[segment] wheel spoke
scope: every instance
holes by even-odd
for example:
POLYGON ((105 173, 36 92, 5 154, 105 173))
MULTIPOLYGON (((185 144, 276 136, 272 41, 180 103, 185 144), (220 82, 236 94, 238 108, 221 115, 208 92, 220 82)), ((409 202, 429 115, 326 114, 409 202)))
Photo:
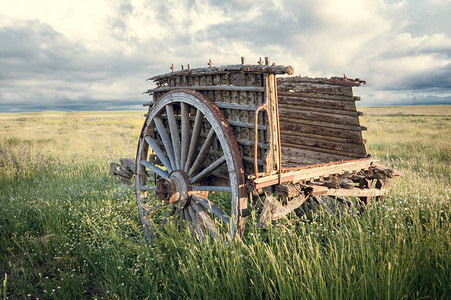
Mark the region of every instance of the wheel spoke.
POLYGON ((164 154, 160 147, 157 145, 156 141, 148 136, 144 138, 146 139, 145 140, 155 153, 156 155, 163 164, 168 171, 169 172, 171 172, 173 170, 171 164, 169 160, 164 154))
POLYGON ((159 204, 149 209, 147 209, 147 217, 149 217, 154 213, 164 207, 168 204, 170 203, 168 203, 160 202, 159 204))
POLYGON ((176 165, 176 169, 181 169, 180 158, 181 160, 180 147, 180 139, 178 127, 177 122, 175 117, 173 105, 167 105, 166 108, 166 112, 168 119, 169 126, 171 135, 172 143, 173 148, 175 157, 176 165))
POLYGON ((152 186, 142 185, 138 188, 141 188, 139 189, 145 191, 150 190, 155 190, 156 188, 156 186, 152 186))
POLYGON ((161 169, 154 165, 153 165, 149 162, 145 160, 142 160, 140 164, 149 169, 158 175, 166 179, 168 178, 169 174, 165 171, 161 169))
POLYGON ((162 140, 167 153, 172 166, 172 169, 176 169, 177 167, 172 145, 172 143, 162 121, 160 117, 154 117, 154 122, 157 128, 157 130, 162 140))
POLYGON ((176 211, 176 207, 174 206, 173 206, 170 211, 167 212, 160 226, 160 228, 161 230, 166 223, 169 217, 171 217, 175 215, 176 211))
POLYGON ((215 226, 214 222, 206 212, 204 208, 200 205, 195 202, 191 202, 190 204, 192 207, 197 213, 204 223, 205 227, 207 228, 214 239, 218 239, 220 235, 216 227, 215 226))
POLYGON ((195 176, 190 180, 192 184, 193 184, 212 172, 218 168, 226 161, 226 157, 224 156, 222 156, 205 169, 195 176))
POLYGON ((188 206, 187 209, 192 221, 196 232, 199 239, 203 239, 205 236, 205 227, 204 227, 202 219, 199 217, 191 206, 188 206))
POLYGON ((188 210, 185 208, 186 209, 182 209, 182 212, 184 216, 185 221, 186 219, 186 224, 189 231, 193 232, 193 225, 191 217, 189 214, 188 210))
POLYGON ((223 212, 222 210, 209 200, 205 198, 198 195, 193 195, 193 199, 198 203, 200 204, 206 209, 215 215, 219 218, 225 223, 229 225, 230 225, 230 217, 223 212))
POLYGON ((188 175, 190 177, 195 173, 200 166, 204 160, 208 152, 208 151, 212 144, 215 136, 215 133, 213 128, 211 128, 205 141, 195 161, 192 166, 189 170, 188 175))
POLYGON ((226 192, 231 193, 232 191, 232 187, 228 186, 192 186, 192 191, 197 191, 202 192, 200 191, 217 192, 226 192))
POLYGON ((186 162, 189 148, 189 134, 190 130, 189 119, 189 108, 186 103, 181 102, 181 107, 181 167, 184 167, 186 162))
POLYGON ((188 155, 187 160, 184 167, 185 173, 189 168, 191 164, 193 158, 195 154, 195 150, 197 149, 197 145, 199 140, 202 121, 202 113, 198 110, 197 110, 191 138, 188 155))

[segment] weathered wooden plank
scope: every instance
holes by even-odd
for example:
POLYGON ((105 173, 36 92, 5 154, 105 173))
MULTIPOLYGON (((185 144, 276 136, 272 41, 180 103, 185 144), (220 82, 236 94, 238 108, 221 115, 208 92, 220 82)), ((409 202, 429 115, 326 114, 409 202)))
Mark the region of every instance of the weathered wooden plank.
POLYGON ((312 111, 303 110, 302 108, 297 108, 293 107, 289 109, 283 107, 279 107, 279 114, 280 118, 289 119, 300 119, 316 121, 316 120, 320 120, 324 122, 343 125, 354 125, 359 126, 360 124, 358 116, 351 116, 336 114, 328 113, 324 113, 312 111))
POLYGON ((366 149, 363 143, 359 144, 348 143, 344 142, 327 140, 308 137, 303 136, 291 131, 288 135, 285 131, 281 136, 282 145, 295 145, 312 147, 325 149, 330 150, 340 151, 348 153, 361 154, 363 155, 363 157, 367 154, 366 149))
POLYGON ((350 157, 355 159, 358 158, 362 158, 366 157, 366 155, 362 153, 356 153, 344 151, 325 149, 326 148, 321 148, 314 146, 310 146, 297 144, 293 144, 287 143, 286 141, 282 143, 282 147, 297 149, 309 150, 314 152, 331 154, 346 157, 350 157))
POLYGON ((369 197, 385 195, 386 194, 388 190, 386 189, 379 189, 375 188, 365 189, 353 188, 355 189, 330 189, 324 194, 330 196, 335 196, 339 197, 343 196, 356 197, 369 197))
POLYGON ((350 160, 354 159, 353 157, 341 155, 326 153, 322 153, 317 151, 313 151, 305 149, 295 148, 290 148, 282 144, 282 164, 283 168, 286 168, 296 166, 296 164, 303 165, 308 165, 322 163, 328 163, 333 161, 337 161, 350 160))
POLYGON ((245 105, 232 103, 216 102, 215 101, 216 106, 220 107, 218 108, 233 109, 242 110, 255 111, 258 107, 259 106, 251 105, 245 105))
POLYGON ((165 86, 159 87, 152 89, 147 90, 145 93, 152 94, 150 93, 161 92, 166 92, 181 89, 195 90, 202 91, 229 91, 252 92, 264 92, 264 87, 241 86, 214 86, 208 85, 210 86, 165 86))
POLYGON ((244 65, 240 64, 238 65, 216 66, 205 68, 186 69, 163 74, 151 77, 146 80, 158 81, 163 79, 175 77, 182 75, 183 76, 193 76, 210 75, 214 75, 223 73, 227 73, 231 71, 239 72, 239 71, 255 73, 282 74, 287 74, 292 75, 294 72, 294 68, 290 66, 274 65, 276 66, 256 65, 244 65))
MULTIPOLYGON (((288 172, 281 173, 281 183, 296 182, 318 178, 330 176, 334 174, 342 174, 348 172, 352 172, 369 168, 373 160, 371 159, 361 159, 355 160, 342 162, 338 163, 338 162, 321 166, 309 166, 301 169, 288 172)), ((278 183, 278 175, 269 175, 267 176, 261 177, 254 179, 254 183, 256 186, 256 188, 260 188, 278 183)))
POLYGON ((304 119, 300 118, 286 117, 280 116, 280 123, 286 122, 298 124, 303 125, 320 126, 335 129, 345 130, 352 131, 350 130, 361 132, 362 130, 366 130, 366 127, 357 125, 353 125, 341 124, 329 122, 329 120, 320 119, 316 120, 312 119, 304 119))
POLYGON ((361 100, 361 97, 357 96, 341 95, 335 95, 319 94, 315 94, 304 92, 300 92, 288 91, 278 90, 278 96, 287 97, 291 97, 306 98, 322 100, 340 101, 344 101, 354 103, 361 100))
POLYGON ((332 84, 310 83, 302 82, 296 82, 285 80, 287 81, 279 81, 278 88, 280 91, 287 92, 291 91, 295 93, 307 93, 318 94, 335 95, 339 95, 351 97, 353 96, 352 88, 349 86, 338 85, 332 84))
POLYGON ((314 98, 309 95, 303 96, 296 96, 292 95, 286 96, 278 94, 279 106, 283 104, 289 105, 293 105, 305 107, 313 107, 334 109, 346 111, 355 111, 355 104, 353 101, 333 100, 326 99, 322 98, 314 98))
POLYGON ((282 204, 276 197, 270 196, 266 197, 260 217, 258 225, 260 227, 266 227, 270 224, 271 220, 276 220, 285 216, 291 212, 295 209, 299 207, 307 200, 309 196, 304 196, 302 195, 297 197, 290 201, 288 201, 286 205, 282 205, 282 204))
POLYGON ((337 115, 349 116, 353 117, 357 117, 361 115, 361 113, 354 110, 347 110, 349 111, 338 109, 339 108, 317 107, 313 107, 305 106, 293 103, 289 104, 283 103, 279 103, 279 109, 283 109, 296 111, 313 112, 322 113, 327 114, 332 116, 337 115))
POLYGON ((285 119, 280 121, 281 134, 291 134, 291 132, 296 132, 299 134, 313 134, 313 135, 331 138, 339 138, 357 142, 358 143, 362 143, 362 135, 360 130, 350 130, 339 128, 332 128, 323 126, 319 126, 315 121, 312 125, 312 122, 303 122, 297 119, 296 123, 292 122, 287 122, 285 119))

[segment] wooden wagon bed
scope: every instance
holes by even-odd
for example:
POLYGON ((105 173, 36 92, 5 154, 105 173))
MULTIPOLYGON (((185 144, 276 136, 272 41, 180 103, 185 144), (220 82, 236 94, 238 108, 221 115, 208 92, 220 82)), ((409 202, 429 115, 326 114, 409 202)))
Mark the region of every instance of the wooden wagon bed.
POLYGON ((350 203, 342 197, 355 197, 365 204, 373 197, 380 198, 387 192, 388 179, 400 174, 377 163, 367 151, 359 119, 362 114, 356 110, 355 102, 361 99, 353 94, 353 87, 362 85, 362 80, 343 77, 324 78, 294 77, 275 77, 279 75, 293 75, 293 68, 262 62, 258 65, 246 65, 242 58, 242 64, 214 67, 210 63, 208 68, 184 69, 152 77, 157 87, 147 91, 154 99, 147 104, 149 112, 141 134, 137 154, 136 184, 138 205, 144 226, 150 224, 146 218, 161 207, 170 204, 180 215, 182 220, 193 223, 199 232, 203 221, 213 235, 218 235, 212 218, 217 218, 228 225, 230 238, 243 233, 247 208, 247 195, 265 193, 266 197, 260 223, 265 226, 272 220, 279 218, 312 199, 321 203, 321 196, 331 196, 340 201, 350 203), (212 192, 227 192, 231 194, 231 208, 219 208, 205 196, 212 192), (147 190, 155 190, 160 202, 151 209, 147 190), (149 173, 156 173, 153 185, 149 173))

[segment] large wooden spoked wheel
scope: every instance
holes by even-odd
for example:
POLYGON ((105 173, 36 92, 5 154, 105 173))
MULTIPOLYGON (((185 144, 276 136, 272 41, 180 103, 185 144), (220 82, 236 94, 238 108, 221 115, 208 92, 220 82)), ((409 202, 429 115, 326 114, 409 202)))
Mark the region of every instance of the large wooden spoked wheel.
POLYGON ((244 182, 244 170, 240 153, 232 129, 224 116, 213 102, 198 92, 186 90, 178 90, 164 94, 153 106, 149 112, 140 136, 136 160, 137 164, 135 181, 136 185, 138 210, 147 235, 151 233, 155 225, 163 226, 169 222, 179 220, 201 239, 208 234, 216 238, 227 232, 228 240, 242 234, 245 226, 245 216, 247 208, 247 197, 244 182))

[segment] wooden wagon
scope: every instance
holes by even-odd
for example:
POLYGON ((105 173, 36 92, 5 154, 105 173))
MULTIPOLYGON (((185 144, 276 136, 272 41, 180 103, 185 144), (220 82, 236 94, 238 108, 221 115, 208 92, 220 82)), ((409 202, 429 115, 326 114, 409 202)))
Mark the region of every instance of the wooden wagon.
POLYGON ((136 158, 135 181, 139 214, 148 233, 156 221, 162 224, 175 220, 186 225, 201 238, 209 233, 215 238, 224 233, 231 239, 244 233, 249 195, 265 196, 259 224, 264 227, 271 221, 284 216, 308 202, 322 202, 322 197, 328 196, 348 204, 354 203, 347 197, 353 197, 366 204, 372 197, 381 198, 386 192, 388 179, 396 175, 394 171, 375 162, 367 151, 360 124, 355 104, 360 98, 353 95, 352 87, 361 85, 362 80, 342 78, 275 77, 284 74, 293 75, 293 68, 260 61, 258 65, 246 65, 242 57, 242 64, 214 67, 209 62, 209 67, 179 70, 149 78, 156 83, 156 87, 147 91, 154 99, 145 105, 150 107, 140 135, 136 158))

